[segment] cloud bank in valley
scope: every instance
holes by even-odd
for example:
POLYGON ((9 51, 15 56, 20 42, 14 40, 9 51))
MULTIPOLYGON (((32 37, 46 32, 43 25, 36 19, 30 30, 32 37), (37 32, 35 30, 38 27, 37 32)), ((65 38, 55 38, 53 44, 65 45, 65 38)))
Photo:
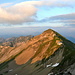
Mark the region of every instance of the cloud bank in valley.
MULTIPOLYGON (((13 4, 15 3, 8 3, 0 4, 0 24, 14 24, 12 25, 17 24, 21 24, 29 22, 36 22, 37 20, 37 16, 38 18, 37 13, 39 11, 40 7, 47 7, 51 8, 56 7, 60 8, 63 7, 73 7, 75 0, 71 1, 72 0, 60 0, 62 1, 58 0, 51 0, 53 1, 47 0, 40 0, 42 1, 38 0, 40 1, 27 1, 19 3, 13 4)), ((50 17, 49 21, 50 19, 54 20, 54 19, 63 21, 64 20, 68 20, 63 22, 67 23, 65 22, 70 22, 75 20, 75 13, 72 13, 67 15, 62 15, 51 17, 50 17), (69 20, 71 21, 68 21, 69 20)), ((45 12, 44 14, 46 14, 45 12)))

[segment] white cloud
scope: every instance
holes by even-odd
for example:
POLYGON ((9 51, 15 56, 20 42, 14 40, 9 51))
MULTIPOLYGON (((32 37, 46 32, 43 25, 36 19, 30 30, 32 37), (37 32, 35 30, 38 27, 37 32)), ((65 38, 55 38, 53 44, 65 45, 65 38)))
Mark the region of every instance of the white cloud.
POLYGON ((1 14, 0 19, 0 23, 4 23, 15 24, 26 22, 34 21, 35 20, 34 17, 36 14, 37 8, 35 6, 28 4, 30 5, 27 5, 23 3, 19 3, 19 4, 14 5, 10 7, 4 8, 0 8, 0 16, 1 14))

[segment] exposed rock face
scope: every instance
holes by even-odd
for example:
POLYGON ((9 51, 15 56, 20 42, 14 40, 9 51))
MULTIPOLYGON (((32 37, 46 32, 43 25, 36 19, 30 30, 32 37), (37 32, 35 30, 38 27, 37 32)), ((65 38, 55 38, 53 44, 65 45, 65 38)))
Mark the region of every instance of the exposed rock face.
POLYGON ((19 46, 12 47, 8 46, 0 46, 0 64, 1 62, 0 68, 1 74, 12 75, 67 75, 65 74, 69 75, 71 73, 73 75, 75 74, 74 69, 72 72, 71 70, 72 64, 74 67, 75 59, 75 45, 71 42, 56 32, 50 29, 43 32, 43 33, 31 39, 26 42, 21 43, 19 46))

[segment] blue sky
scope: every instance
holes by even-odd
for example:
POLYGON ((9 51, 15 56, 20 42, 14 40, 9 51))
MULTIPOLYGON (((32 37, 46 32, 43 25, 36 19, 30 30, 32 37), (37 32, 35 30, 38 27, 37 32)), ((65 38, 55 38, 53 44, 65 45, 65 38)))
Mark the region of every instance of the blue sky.
MULTIPOLYGON (((74 35, 75 29, 75 3, 74 5, 75 1, 75 0, 0 0, 0 27, 2 31, 3 29, 3 33, 1 30, 0 33, 1 34, 3 34, 0 36, 5 35, 13 33, 11 34, 15 33, 18 34, 19 32, 17 28, 23 29, 21 28, 24 27, 29 27, 29 29, 26 29, 29 31, 31 26, 32 29, 32 26, 34 30, 31 32, 36 32, 40 30, 40 27, 42 27, 42 28, 41 30, 43 30, 39 32, 41 32, 47 29, 50 28, 55 27, 52 29, 54 29, 60 33, 61 31, 61 34, 64 34, 65 36, 69 36, 68 35, 73 36, 71 37, 75 37, 74 35), (63 28, 67 33, 67 35, 66 35, 63 32, 63 28), (15 32, 12 30, 14 29, 16 28, 17 31, 15 32), (39 30, 36 31, 34 27, 35 27, 39 30), (58 28, 61 27, 61 30, 56 29, 58 28), (11 28, 11 33, 7 33, 10 31, 11 28), (70 33, 74 33, 71 35, 70 35, 70 34, 70 33), (6 32, 5 30, 6 27, 6 32), (38 26, 39 28, 37 28, 38 26), (73 27, 73 31, 72 29, 73 27)), ((22 32, 21 30, 20 33, 22 32)))
MULTIPOLYGON (((1 14, 0 21, 0 26, 28 26, 26 25, 30 26, 28 25, 34 26, 34 25, 34 24, 38 23, 36 24, 42 25, 43 23, 43 26, 47 26, 45 24, 46 23, 51 26, 52 23, 52 26, 55 26, 55 20, 57 24, 58 22, 58 26, 62 26, 66 25, 64 22, 61 22, 61 24, 59 23, 57 17, 60 16, 59 20, 62 21, 63 21, 66 15, 68 16, 71 15, 75 17, 75 6, 74 4, 75 0, 51 0, 53 1, 47 0, 1 0, 0 3, 0 16, 1 14), (53 20, 49 19, 54 17, 55 18, 57 19, 51 19, 53 20), (64 15, 64 18, 62 18, 62 15, 64 15), (45 22, 43 21, 44 19, 45 21, 45 22)), ((67 22, 67 26, 71 26, 69 25, 74 23, 71 22, 69 23, 67 22)), ((74 22, 75 18, 72 18, 72 16, 70 20, 74 22)), ((66 18, 66 19, 68 22, 68 18, 70 17, 66 18)), ((35 25, 35 26, 37 26, 39 25, 35 25)))

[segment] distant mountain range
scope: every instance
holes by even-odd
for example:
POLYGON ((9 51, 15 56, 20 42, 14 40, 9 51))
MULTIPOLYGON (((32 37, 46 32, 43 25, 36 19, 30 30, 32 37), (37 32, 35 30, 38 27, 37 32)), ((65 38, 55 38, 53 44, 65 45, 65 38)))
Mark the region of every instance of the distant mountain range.
POLYGON ((22 43, 24 43, 28 40, 29 40, 34 36, 30 35, 29 36, 25 36, 15 37, 4 39, 5 38, 0 38, 0 45, 5 46, 9 46, 13 47, 18 46, 22 43))
POLYGON ((55 31, 51 29, 49 29, 45 31, 41 34, 34 37, 32 36, 23 37, 15 38, 16 37, 10 38, 5 40, 1 38, 2 39, 0 47, 0 75, 75 75, 75 44, 70 41, 55 31), (7 43, 13 42, 12 43, 12 45, 6 44, 7 43))

